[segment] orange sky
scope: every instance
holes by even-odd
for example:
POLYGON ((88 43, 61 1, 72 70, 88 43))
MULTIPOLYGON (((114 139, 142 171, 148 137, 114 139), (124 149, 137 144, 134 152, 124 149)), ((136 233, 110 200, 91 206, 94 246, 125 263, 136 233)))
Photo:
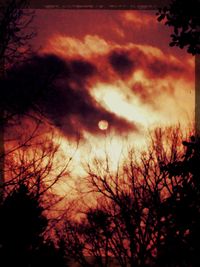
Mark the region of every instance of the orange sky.
POLYGON ((156 21, 155 11, 76 10, 37 10, 34 25, 38 33, 33 43, 35 47, 39 49, 40 56, 45 60, 52 54, 57 57, 52 60, 65 62, 69 70, 66 75, 58 79, 59 97, 50 102, 47 108, 50 117, 61 135, 63 152, 67 150, 67 140, 80 135, 82 140, 79 150, 74 157, 76 163, 83 159, 88 160, 84 156, 87 150, 87 158, 95 154, 102 155, 105 144, 115 163, 125 142, 135 144, 140 147, 144 144, 147 131, 155 127, 175 124, 179 122, 184 126, 193 120, 194 112, 194 58, 182 50, 168 47, 170 30, 156 21))

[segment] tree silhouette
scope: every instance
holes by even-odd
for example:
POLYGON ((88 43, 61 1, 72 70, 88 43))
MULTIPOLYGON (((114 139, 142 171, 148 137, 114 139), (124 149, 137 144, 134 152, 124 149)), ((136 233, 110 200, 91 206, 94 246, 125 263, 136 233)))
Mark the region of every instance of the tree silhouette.
MULTIPOLYGON (((35 247, 39 243, 42 241, 40 236, 44 230, 47 224, 47 220, 41 215, 42 209, 37 202, 33 197, 28 195, 28 188, 23 184, 19 186, 18 190, 14 191, 10 196, 6 198, 1 206, 1 235, 2 253, 2 257, 5 256, 5 260, 2 262, 6 262, 10 260, 14 264, 15 261, 21 263, 22 266, 26 266, 28 264, 27 259, 29 252, 31 246, 35 247), (9 251, 12 256, 13 257, 8 257, 9 251)), ((9 263, 8 266, 13 264, 9 263)))
POLYGON ((172 41, 170 42, 170 46, 177 46, 181 48, 187 47, 187 52, 193 54, 200 54, 200 17, 199 13, 200 5, 200 1, 198 0, 185 1, 177 0, 172 0, 169 5, 159 9, 157 14, 158 18, 158 21, 164 21, 166 25, 174 28, 174 32, 171 36, 172 41))
POLYGON ((62 197, 55 195, 53 187, 61 178, 67 174, 67 167, 70 160, 59 169, 58 165, 55 173, 54 168, 54 162, 58 152, 58 145, 53 145, 52 139, 47 140, 43 143, 33 143, 32 137, 29 143, 18 148, 14 148, 14 152, 7 156, 6 165, 6 180, 3 185, 4 187, 4 195, 0 205, 0 215, 1 219, 0 226, 0 255, 2 266, 9 267, 14 265, 37 267, 46 265, 49 266, 66 266, 66 262, 61 242, 56 246, 54 241, 51 236, 50 231, 55 224, 58 215, 49 216, 52 209, 55 209, 58 202, 62 200, 62 197))
POLYGON ((18 188, 19 184, 23 183, 34 196, 42 206, 50 219, 47 231, 52 228, 57 219, 60 215, 59 206, 65 196, 58 194, 55 188, 59 185, 60 182, 69 177, 69 167, 73 157, 65 155, 63 162, 59 162, 60 157, 63 157, 60 150, 60 146, 54 142, 53 137, 38 140, 37 136, 33 136, 28 142, 20 144, 20 147, 14 147, 14 149, 7 153, 5 164, 5 181, 3 185, 4 196, 6 197, 10 195, 14 190, 18 188))
MULTIPOLYGON (((131 150, 125 162, 118 166, 118 170, 113 172, 109 162, 109 157, 104 160, 96 158, 92 164, 88 164, 86 169, 88 174, 87 178, 89 189, 93 191, 97 196, 97 206, 86 210, 84 219, 76 223, 72 221, 66 221, 63 230, 63 241, 65 245, 66 254, 71 256, 83 266, 89 266, 92 264, 98 266, 109 266, 112 259, 116 265, 121 266, 184 266, 184 257, 180 258, 182 254, 189 258, 186 262, 190 267, 193 262, 192 255, 189 251, 194 247, 192 239, 188 234, 191 230, 190 226, 194 223, 196 228, 198 224, 196 213, 198 210, 198 200, 191 190, 190 183, 194 183, 192 175, 182 171, 179 168, 175 175, 168 170, 174 167, 177 168, 177 161, 184 164, 185 160, 183 156, 185 152, 183 147, 180 133, 178 129, 170 130, 169 128, 165 133, 159 128, 152 137, 152 143, 147 152, 143 153, 139 159, 131 150), (191 203, 194 209, 190 210, 191 203), (87 255, 91 257, 89 261, 87 255), (185 245, 186 238, 188 243, 185 245), (191 211, 192 215, 188 216, 191 211)), ((198 250, 195 251, 197 256, 198 250)))
POLYGON ((190 142, 183 141, 183 145, 187 146, 186 153, 186 158, 184 154, 184 159, 177 164, 172 164, 166 168, 166 170, 172 178, 178 181, 173 187, 173 192, 162 204, 162 214, 163 218, 162 222, 163 232, 162 240, 158 252, 158 263, 163 266, 199 266, 199 241, 200 229, 199 225, 200 221, 200 197, 199 174, 199 165, 200 159, 199 148, 199 142, 198 137, 195 143, 195 138, 193 135, 190 142), (190 152, 190 157, 188 157, 188 145, 193 147, 193 152, 189 146, 190 152))
POLYGON ((47 226, 48 220, 43 214, 44 209, 39 202, 38 198, 31 192, 25 184, 19 183, 17 188, 12 191, 3 201, 0 206, 0 213, 1 217, 0 226, 0 245, 1 243, 0 252, 1 264, 6 267, 17 266, 21 266, 25 267, 32 266, 36 267, 41 266, 66 266, 61 250, 57 249, 52 241, 44 239, 43 233, 47 226))
POLYGON ((2 72, 0 73, 5 73, 6 69, 12 65, 22 61, 26 59, 31 52, 31 47, 29 41, 35 36, 35 32, 31 29, 30 25, 33 19, 33 12, 27 9, 28 5, 28 0, 8 0, 10 1, 5 1, 1 3, 0 10, 0 56, 1 68, 2 72))
MULTIPOLYGON (((29 41, 32 39, 35 34, 30 27, 33 17, 32 11, 27 10, 27 0, 12 0, 1 6, 0 29, 1 27, 0 40, 0 58, 4 70, 0 78, 0 158, 0 189, 4 188, 5 176, 4 168, 7 155, 7 151, 4 151, 4 145, 8 132, 16 132, 16 128, 24 128, 24 120, 27 119, 33 123, 36 128, 43 123, 48 121, 45 111, 44 104, 48 102, 49 97, 54 98, 55 92, 56 82, 58 82, 60 75, 66 75, 66 65, 54 55, 42 56, 35 55, 31 50, 29 41)), ((24 146, 30 140, 32 133, 29 135, 24 143, 24 146)))
MULTIPOLYGON (((0 5, 0 81, 1 87, 0 120, 0 186, 2 186, 4 179, 4 153, 5 155, 4 146, 4 131, 5 123, 7 115, 4 106, 2 103, 3 96, 2 95, 4 90, 3 89, 2 82, 5 78, 6 72, 10 67, 17 63, 24 61, 29 55, 31 50, 30 47, 29 40, 32 39, 35 34, 33 31, 29 32, 27 30, 33 18, 33 13, 24 8, 27 8, 28 1, 24 0, 11 0, 7 1, 2 1, 0 5)), ((0 193, 2 196, 2 191, 0 193)))

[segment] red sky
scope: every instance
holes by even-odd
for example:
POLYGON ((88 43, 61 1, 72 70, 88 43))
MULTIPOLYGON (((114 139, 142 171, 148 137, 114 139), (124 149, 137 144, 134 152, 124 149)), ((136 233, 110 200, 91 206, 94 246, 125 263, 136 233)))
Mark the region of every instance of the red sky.
MULTIPOLYGON (((170 48, 168 44, 171 30, 156 21, 155 11, 133 11, 95 10, 36 10, 34 25, 37 31, 37 36, 33 42, 43 60, 49 59, 49 53, 57 57, 50 59, 57 63, 59 59, 67 64, 70 71, 70 77, 63 77, 58 81, 59 95, 55 94, 55 100, 51 101, 47 109, 53 122, 59 127, 63 142, 63 149, 67 147, 64 140, 74 137, 78 131, 88 146, 91 153, 100 153, 102 145, 107 137, 116 136, 109 145, 113 160, 120 153, 121 145, 125 140, 140 146, 144 142, 147 131, 150 128, 175 124, 179 122, 184 126, 192 122, 194 114, 194 58, 178 48, 170 48), (102 128, 109 127, 103 132, 99 127, 101 119, 105 122, 102 128)), ((77 155, 77 161, 82 158, 81 153, 77 155)))
MULTIPOLYGON (((161 116, 159 120, 169 122, 182 121, 184 115, 184 120, 193 113, 194 105, 194 95, 193 91, 194 87, 194 58, 186 54, 186 52, 176 48, 170 48, 168 45, 170 29, 156 21, 155 11, 135 11, 89 10, 37 10, 36 13, 35 23, 38 35, 34 41, 35 45, 41 47, 40 52, 53 53, 68 62, 74 60, 79 60, 91 64, 95 68, 96 74, 87 76, 87 91, 102 105, 108 109, 117 113, 114 103, 110 105, 111 100, 116 97, 116 101, 122 100, 132 106, 137 107, 142 118, 135 118, 135 122, 144 123, 146 114, 159 117, 162 113, 165 119, 161 116), (143 112, 139 111, 143 108, 143 112)), ((121 108, 121 116, 126 117, 129 111, 123 112, 122 108, 118 106, 118 112, 121 108)), ((135 111, 130 108, 130 112, 135 111)), ((146 127, 151 122, 147 122, 146 127)), ((85 65, 80 67, 84 69, 85 65)))

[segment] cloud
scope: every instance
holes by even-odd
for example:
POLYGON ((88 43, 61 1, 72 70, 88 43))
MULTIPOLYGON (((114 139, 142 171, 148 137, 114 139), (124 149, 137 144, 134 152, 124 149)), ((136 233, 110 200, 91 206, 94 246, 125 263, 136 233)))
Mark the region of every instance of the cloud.
POLYGON ((87 35, 81 39, 64 36, 54 36, 49 42, 43 52, 54 53, 66 59, 78 57, 88 60, 100 69, 107 67, 109 76, 111 74, 109 68, 106 64, 106 61, 120 77, 123 76, 129 76, 137 69, 142 69, 149 78, 157 78, 155 79, 164 78, 170 75, 179 76, 183 74, 183 72, 194 71, 188 68, 187 64, 182 63, 187 60, 187 55, 182 60, 182 62, 175 57, 169 54, 166 54, 156 47, 148 45, 140 45, 132 43, 127 43, 123 45, 108 41, 96 35, 87 35))
POLYGON ((99 134, 101 133, 98 127, 98 122, 101 120, 107 120, 112 129, 116 130, 118 133, 123 132, 127 132, 131 131, 136 130, 136 126, 117 116, 113 113, 107 111, 102 107, 93 99, 85 88, 80 88, 72 89, 68 83, 59 85, 58 83, 50 97, 44 102, 45 111, 54 123, 60 128, 68 135, 72 136, 77 133, 83 133, 85 130, 93 134, 99 134))
POLYGON ((70 62, 72 70, 73 74, 74 73, 81 78, 86 78, 94 74, 96 70, 95 66, 93 65, 89 62, 85 61, 81 59, 79 60, 73 60, 70 62))
MULTIPOLYGON (((67 83, 68 87, 78 92, 81 90, 85 90, 88 96, 87 100, 94 105, 93 107, 99 106, 98 110, 103 107, 113 113, 118 118, 124 114, 119 108, 114 107, 107 102, 108 96, 106 92, 112 89, 121 95, 121 99, 126 99, 131 111, 133 106, 137 107, 141 110, 144 109, 144 114, 148 114, 154 118, 159 118, 160 121, 174 121, 181 113, 190 114, 193 108, 194 68, 194 62, 188 59, 188 55, 183 55, 181 58, 172 54, 163 52, 160 48, 151 45, 129 42, 122 44, 117 43, 106 40, 96 35, 87 35, 78 39, 66 36, 54 36, 49 42, 43 53, 51 52, 56 54, 66 62, 71 71, 70 75, 71 79, 67 83), (168 112, 168 103, 175 106, 171 109, 173 114, 177 114, 177 117, 168 112), (187 98, 187 105, 183 103, 182 98, 187 98), (92 101, 88 100, 92 95, 92 101), (104 95, 101 96, 102 89, 104 95)), ((90 130, 95 133, 96 121, 100 118, 95 115, 93 120, 88 114, 88 121, 92 120, 95 126, 90 130)), ((129 116, 130 121, 135 121, 135 113, 129 116)), ((74 124, 74 121, 78 122, 75 114, 70 118, 74 124)), ((79 122, 82 126, 82 119, 79 115, 79 122)), ((147 125, 154 120, 147 119, 147 125)), ((88 124, 85 117, 85 130, 88 124)), ((130 127, 124 126, 125 131, 130 127)), ((91 111, 95 114, 96 108, 91 111)), ((143 118, 141 124, 146 120, 143 118)), ((138 118, 137 123, 141 120, 138 118)), ((102 118, 104 113, 101 113, 102 118)), ((117 123, 115 123, 116 127, 117 130, 117 123)))
POLYGON ((147 47, 146 51, 139 46, 135 45, 130 45, 130 43, 127 47, 125 46, 120 49, 113 49, 108 56, 108 60, 115 72, 119 75, 126 74, 127 78, 132 76, 136 70, 142 70, 148 78, 155 79, 161 79, 169 77, 181 77, 184 73, 188 72, 187 67, 180 61, 176 60, 172 57, 166 56, 159 50, 159 54, 156 48, 155 51, 152 47, 147 47), (148 48, 150 49, 148 53, 148 48))
POLYGON ((44 52, 43 53, 51 51, 53 53, 61 56, 65 58, 81 56, 81 57, 88 58, 91 56, 108 53, 110 48, 110 43, 101 38, 97 35, 86 35, 82 40, 64 35, 54 35, 50 40, 49 38, 48 43, 42 52, 44 52))
POLYGON ((128 24, 129 26, 131 25, 135 28, 139 28, 139 29, 143 28, 144 30, 144 27, 149 28, 149 25, 151 25, 151 27, 155 27, 158 23, 156 20, 154 15, 152 15, 152 11, 137 11, 135 10, 134 12, 130 11, 127 11, 121 14, 122 19, 124 23, 128 24))
POLYGON ((169 60, 167 60, 167 58, 160 59, 155 57, 148 60, 146 65, 145 68, 147 75, 149 78, 160 79, 165 78, 170 76, 177 77, 181 77, 186 71, 186 70, 185 66, 178 62, 174 62, 169 60))
MULTIPOLYGON (((41 111, 63 135, 72 139, 79 133, 89 141, 97 154, 96 141, 102 150, 101 133, 105 138, 105 132, 98 130, 98 120, 107 120, 109 124, 108 131, 114 131, 118 135, 115 146, 111 148, 113 162, 118 162, 120 155, 120 142, 123 133, 131 135, 129 141, 133 145, 143 146, 147 134, 146 129, 175 124, 178 120, 181 124, 188 122, 194 109, 194 59, 183 53, 181 58, 176 49, 168 48, 169 34, 166 27, 161 25, 157 28, 154 10, 152 14, 152 21, 145 17, 142 11, 115 11, 105 10, 95 11, 63 10, 52 11, 38 10, 40 21, 37 25, 39 38, 34 38, 36 46, 41 54, 35 57, 9 75, 9 84, 0 85, 0 107, 7 102, 11 108, 11 112, 16 109, 23 114, 24 112, 41 111), (128 17, 124 18, 123 13, 129 13, 128 17), (6 89, 2 98, 2 87, 6 89), (137 13, 137 20, 132 18, 137 13), (38 47, 43 45, 43 51, 38 47)), ((76 171, 82 157, 78 150, 76 171)), ((69 152, 64 141, 62 147, 65 154, 69 152)), ((83 157, 87 156, 85 151, 83 148, 83 157)), ((23 126, 29 132, 22 120, 23 126)), ((70 145, 74 143, 70 141, 70 145)))
POLYGON ((69 69, 65 62, 59 58, 53 55, 49 55, 48 57, 44 56, 45 57, 34 56, 25 63, 19 64, 14 67, 8 71, 5 79, 1 81, 2 85, 1 90, 1 104, 6 112, 15 114, 21 114, 25 113, 28 109, 37 110, 39 107, 39 103, 38 101, 46 97, 47 92, 49 91, 55 76, 58 77, 61 73, 67 77, 69 74, 69 69))
POLYGON ((137 82, 133 85, 132 90, 133 91, 135 95, 139 96, 142 101, 146 103, 150 102, 151 101, 152 101, 151 95, 148 89, 143 86, 142 82, 137 82))
POLYGON ((100 134, 101 132, 98 127, 99 120, 107 120, 110 126, 110 130, 114 130, 119 133, 133 131, 137 131, 137 127, 129 122, 104 108, 90 95, 87 86, 87 80, 96 74, 96 67, 88 61, 83 59, 64 60, 54 55, 50 55, 35 56, 28 62, 9 71, 7 79, 4 82, 4 92, 1 99, 4 99, 4 109, 10 112, 21 114, 31 111, 37 112, 39 111, 46 115, 50 120, 68 136, 71 137, 78 133, 83 135, 85 131, 94 134, 100 134))
POLYGON ((114 51, 108 56, 109 62, 114 70, 115 71, 120 75, 127 75, 132 73, 134 67, 134 63, 129 57, 129 56, 127 52, 122 50, 123 51, 114 51))

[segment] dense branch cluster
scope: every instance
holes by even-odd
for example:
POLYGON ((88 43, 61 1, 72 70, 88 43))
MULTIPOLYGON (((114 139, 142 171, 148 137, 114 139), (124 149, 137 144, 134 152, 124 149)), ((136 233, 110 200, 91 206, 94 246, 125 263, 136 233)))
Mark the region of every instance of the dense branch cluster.
POLYGON ((190 159, 185 159, 185 152, 181 143, 181 136, 174 129, 170 134, 170 142, 166 145, 163 131, 158 130, 152 140, 152 146, 138 159, 132 151, 116 172, 112 171, 108 158, 104 161, 95 159, 95 163, 87 166, 89 188, 94 191, 97 196, 97 205, 86 210, 84 218, 78 222, 65 220, 61 234, 65 247, 65 253, 68 258, 73 258, 82 266, 112 266, 111 262, 118 266, 174 266, 197 266, 199 250, 199 225, 200 189, 198 179, 200 156, 192 152, 190 159))
POLYGON ((17 1, 15 0, 11 0, 0 6, 0 58, 5 70, 5 66, 9 67, 14 63, 22 62, 29 54, 30 50, 30 46, 29 42, 35 35, 34 31, 28 29, 33 18, 33 13, 27 9, 28 5, 28 1, 22 0, 17 1))

